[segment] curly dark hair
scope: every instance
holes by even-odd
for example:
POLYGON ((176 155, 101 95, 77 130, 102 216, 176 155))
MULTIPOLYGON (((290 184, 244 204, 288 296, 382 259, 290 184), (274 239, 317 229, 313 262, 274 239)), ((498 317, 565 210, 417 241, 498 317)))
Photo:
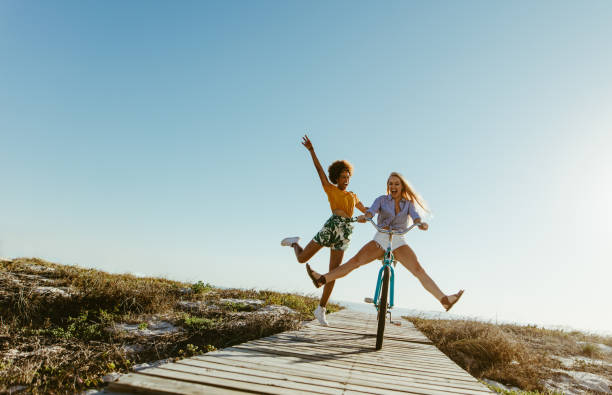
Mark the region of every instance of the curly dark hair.
POLYGON ((343 171, 347 171, 351 177, 353 173, 353 167, 348 161, 344 160, 339 160, 334 162, 329 166, 328 171, 329 179, 333 184, 337 184, 338 178, 343 171))

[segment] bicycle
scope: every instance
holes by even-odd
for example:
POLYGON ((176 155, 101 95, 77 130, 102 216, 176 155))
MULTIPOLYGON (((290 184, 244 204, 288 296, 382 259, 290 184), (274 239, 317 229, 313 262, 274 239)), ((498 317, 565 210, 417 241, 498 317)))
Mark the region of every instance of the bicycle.
POLYGON ((403 235, 407 233, 420 223, 415 223, 403 231, 388 230, 380 227, 370 218, 366 218, 378 231, 389 235, 389 245, 386 250, 382 262, 382 266, 378 274, 374 298, 364 298, 365 303, 373 303, 378 312, 377 319, 378 323, 377 327, 376 344, 376 350, 380 350, 382 346, 385 327, 386 315, 389 314, 389 320, 392 324, 390 309, 394 306, 394 267, 397 262, 394 258, 392 251, 392 241, 393 235, 403 235))

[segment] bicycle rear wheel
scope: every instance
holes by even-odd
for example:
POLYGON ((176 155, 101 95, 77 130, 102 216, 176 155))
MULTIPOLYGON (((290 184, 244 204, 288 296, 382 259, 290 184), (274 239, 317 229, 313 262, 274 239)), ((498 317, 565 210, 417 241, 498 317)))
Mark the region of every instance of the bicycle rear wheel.
POLYGON ((381 292, 378 307, 378 322, 376 342, 376 350, 380 350, 382 346, 385 326, 387 309, 388 301, 389 281, 390 277, 390 270, 388 266, 385 266, 383 275, 381 292))

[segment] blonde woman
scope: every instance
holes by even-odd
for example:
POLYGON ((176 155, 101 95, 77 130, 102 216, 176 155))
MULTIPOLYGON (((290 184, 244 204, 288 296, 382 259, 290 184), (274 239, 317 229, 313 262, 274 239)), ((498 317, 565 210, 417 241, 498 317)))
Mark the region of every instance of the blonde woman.
MULTIPOLYGON (((377 224, 382 228, 402 231, 407 228, 409 216, 416 223, 421 230, 428 230, 428 224, 422 221, 416 209, 416 203, 427 212, 426 206, 422 198, 417 194, 400 173, 392 172, 387 181, 387 194, 378 197, 364 215, 359 217, 359 221, 362 222, 378 213, 377 224)), ((345 276, 353 270, 374 260, 382 257, 389 244, 388 236, 378 231, 373 240, 369 242, 352 258, 328 273, 322 275, 312 270, 307 263, 306 267, 308 274, 317 288, 328 283, 345 276)), ((421 266, 415 254, 406 242, 403 236, 393 236, 393 256, 414 275, 418 278, 424 288, 432 294, 442 305, 446 311, 450 310, 463 294, 463 290, 451 295, 444 294, 421 266)))
MULTIPOLYGON (((358 199, 356 194, 346 190, 353 172, 352 164, 344 160, 335 161, 328 169, 329 179, 325 173, 316 155, 312 144, 308 137, 304 135, 302 144, 310 153, 316 170, 328 199, 332 213, 331 217, 326 221, 322 228, 303 249, 299 244, 299 237, 289 237, 282 240, 280 245, 293 247, 298 263, 304 263, 311 259, 322 247, 330 247, 330 260, 329 269, 332 270, 340 265, 345 251, 348 247, 353 229, 351 218, 355 207, 365 213, 366 209, 358 199)), ((327 303, 334 287, 334 282, 330 280, 325 284, 319 305, 313 313, 323 327, 328 325, 325 315, 327 303)))

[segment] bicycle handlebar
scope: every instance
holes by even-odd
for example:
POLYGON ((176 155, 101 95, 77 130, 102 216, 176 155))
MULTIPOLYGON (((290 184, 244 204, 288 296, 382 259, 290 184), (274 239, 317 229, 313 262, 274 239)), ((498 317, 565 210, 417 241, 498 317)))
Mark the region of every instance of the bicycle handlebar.
MULTIPOLYGON (((384 228, 378 226, 372 219, 373 218, 366 218, 366 220, 370 222, 379 232, 388 234, 397 235, 403 235, 407 233, 415 227, 419 225, 421 224, 419 223, 414 223, 404 231, 400 231, 388 229, 384 229, 384 228)), ((356 222, 358 217, 357 217, 353 217, 352 220, 356 222)))

